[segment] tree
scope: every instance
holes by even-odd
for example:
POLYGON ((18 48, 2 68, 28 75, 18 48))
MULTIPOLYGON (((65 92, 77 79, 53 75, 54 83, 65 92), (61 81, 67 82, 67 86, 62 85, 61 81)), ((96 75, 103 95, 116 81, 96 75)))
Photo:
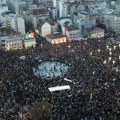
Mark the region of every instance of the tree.
POLYGON ((62 33, 62 29, 59 23, 58 28, 58 32, 61 33, 62 33))
POLYGON ((51 113, 51 104, 45 101, 43 101, 41 102, 37 104, 36 104, 30 108, 30 115, 33 120, 46 120, 47 117, 48 119, 51 113))
POLYGON ((31 21, 25 21, 25 26, 26 32, 29 32, 34 30, 34 26, 31 21))

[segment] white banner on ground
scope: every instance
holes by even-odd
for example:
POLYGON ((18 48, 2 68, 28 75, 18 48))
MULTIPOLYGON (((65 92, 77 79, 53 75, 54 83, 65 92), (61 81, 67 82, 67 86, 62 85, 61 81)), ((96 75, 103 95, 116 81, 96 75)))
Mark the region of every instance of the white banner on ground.
POLYGON ((52 87, 48 88, 50 92, 57 91, 59 91, 69 89, 70 91, 70 86, 68 85, 63 85, 65 86, 60 86, 52 87))

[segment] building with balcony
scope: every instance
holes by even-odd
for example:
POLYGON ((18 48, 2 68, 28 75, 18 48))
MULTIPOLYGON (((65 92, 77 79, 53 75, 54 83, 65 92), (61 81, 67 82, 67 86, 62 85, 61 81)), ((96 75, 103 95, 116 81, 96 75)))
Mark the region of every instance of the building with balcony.
POLYGON ((1 16, 0 17, 1 22, 2 22, 4 27, 11 28, 18 32, 22 33, 20 34, 25 34, 25 22, 22 16, 18 14, 11 13, 10 11, 6 11, 8 12, 3 12, 1 16))
POLYGON ((115 32, 119 32, 120 30, 120 15, 116 13, 115 14, 113 10, 108 10, 108 12, 105 11, 101 12, 100 16, 99 14, 99 23, 103 24, 106 28, 107 30, 115 32))
POLYGON ((23 41, 22 43, 23 39, 22 36, 16 36, 18 37, 14 36, 3 36, 1 37, 0 38, 0 48, 6 51, 11 50, 23 49, 23 41))

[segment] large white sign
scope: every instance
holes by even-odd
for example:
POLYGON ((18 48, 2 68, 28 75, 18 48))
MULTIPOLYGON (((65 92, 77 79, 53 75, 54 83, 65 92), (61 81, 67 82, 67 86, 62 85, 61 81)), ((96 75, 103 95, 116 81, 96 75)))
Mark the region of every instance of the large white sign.
POLYGON ((68 85, 63 85, 65 86, 60 86, 52 87, 48 88, 50 92, 59 91, 69 89, 70 91, 70 86, 68 85))

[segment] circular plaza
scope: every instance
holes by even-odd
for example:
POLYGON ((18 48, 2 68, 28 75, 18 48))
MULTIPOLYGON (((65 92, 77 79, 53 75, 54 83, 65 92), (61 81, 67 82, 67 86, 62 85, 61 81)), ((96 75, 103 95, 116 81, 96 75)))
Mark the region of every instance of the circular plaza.
POLYGON ((54 79, 63 77, 65 74, 66 73, 68 72, 69 66, 67 64, 59 62, 60 61, 45 61, 43 62, 42 62, 39 64, 38 65, 36 68, 33 68, 33 72, 36 77, 40 77, 44 79, 54 79))

